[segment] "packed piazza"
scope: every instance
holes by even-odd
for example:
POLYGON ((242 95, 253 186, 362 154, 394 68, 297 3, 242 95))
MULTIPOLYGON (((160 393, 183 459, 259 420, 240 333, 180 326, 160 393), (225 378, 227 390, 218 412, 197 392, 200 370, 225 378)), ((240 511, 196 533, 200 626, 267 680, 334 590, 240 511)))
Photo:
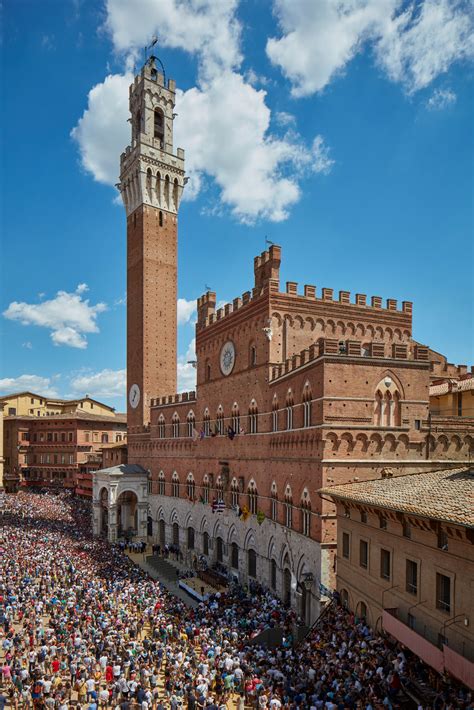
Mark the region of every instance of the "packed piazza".
POLYGON ((91 536, 92 505, 66 492, 36 493, 21 491, 17 495, 3 494, 1 501, 0 612, 1 681, 0 708, 41 708, 95 710, 99 708, 154 710, 189 708, 220 710, 227 708, 300 708, 337 710, 341 708, 473 708, 472 693, 452 679, 439 675, 390 638, 374 632, 366 622, 341 606, 336 595, 329 601, 317 623, 299 640, 296 633, 300 621, 294 611, 258 582, 242 587, 229 578, 223 590, 209 595, 206 600, 190 606, 137 565, 137 555, 127 555, 128 542, 113 543, 91 536), (281 632, 280 643, 271 645, 267 639, 276 628, 281 632))

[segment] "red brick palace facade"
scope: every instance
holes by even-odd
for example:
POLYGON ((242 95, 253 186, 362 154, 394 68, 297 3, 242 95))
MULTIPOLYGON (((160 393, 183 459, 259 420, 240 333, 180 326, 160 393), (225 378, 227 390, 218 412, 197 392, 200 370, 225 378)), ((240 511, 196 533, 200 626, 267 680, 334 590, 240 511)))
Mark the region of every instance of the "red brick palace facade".
POLYGON ((318 614, 320 597, 334 582, 336 519, 334 503, 316 493, 321 486, 459 465, 459 460, 467 460, 473 443, 473 419, 430 415, 429 382, 454 367, 412 337, 412 303, 355 294, 307 285, 300 291, 296 282, 279 283, 281 248, 275 245, 255 259, 253 287, 216 312, 216 294, 208 291, 198 301, 198 320, 196 328, 197 392, 177 394, 163 389, 176 372, 175 345, 176 303, 165 299, 170 279, 175 278, 177 215, 184 174, 184 150, 173 154, 172 121, 174 82, 165 83, 151 57, 131 87, 132 144, 122 156, 121 190, 127 212, 129 295, 128 346, 128 440, 129 462, 149 471, 148 530, 156 541, 178 544, 187 555, 200 554, 231 569, 242 581, 256 577, 301 611, 309 622, 318 614), (224 511, 213 512, 212 502, 224 501, 224 511))

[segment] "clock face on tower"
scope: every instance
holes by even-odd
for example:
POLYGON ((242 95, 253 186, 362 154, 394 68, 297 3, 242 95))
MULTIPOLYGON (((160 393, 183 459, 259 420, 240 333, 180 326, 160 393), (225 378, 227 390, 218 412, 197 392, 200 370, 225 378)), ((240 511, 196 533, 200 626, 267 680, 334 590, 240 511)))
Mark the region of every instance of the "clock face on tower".
POLYGON ((135 409, 138 405, 140 401, 140 389, 138 385, 139 384, 134 384, 130 387, 129 394, 129 402, 131 407, 135 409))
POLYGON ((223 375, 228 376, 232 372, 235 362, 235 347, 232 341, 227 341, 223 346, 220 355, 220 365, 221 371, 223 375))

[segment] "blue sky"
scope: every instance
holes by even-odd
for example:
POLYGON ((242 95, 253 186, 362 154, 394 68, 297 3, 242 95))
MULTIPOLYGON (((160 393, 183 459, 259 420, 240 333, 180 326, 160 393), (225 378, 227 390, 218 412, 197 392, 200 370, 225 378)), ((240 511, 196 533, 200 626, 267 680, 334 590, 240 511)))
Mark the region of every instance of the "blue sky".
POLYGON ((472 5, 460 0, 422 0, 414 5, 398 0, 267 0, 110 0, 102 2, 87 0, 9 0, 4 4, 2 133, 4 140, 2 196, 1 392, 24 389, 66 396, 91 395, 124 409, 126 312, 125 213, 115 193, 120 153, 128 142, 127 88, 132 71, 143 62, 143 46, 157 33, 160 58, 179 87, 174 144, 185 148, 190 182, 179 214, 179 375, 181 388, 191 388, 194 372, 188 364, 194 333, 193 302, 209 284, 223 302, 252 287, 252 258, 265 247, 265 236, 283 247, 282 281, 289 280, 414 302, 414 336, 458 363, 472 363, 473 243, 473 84, 472 5))

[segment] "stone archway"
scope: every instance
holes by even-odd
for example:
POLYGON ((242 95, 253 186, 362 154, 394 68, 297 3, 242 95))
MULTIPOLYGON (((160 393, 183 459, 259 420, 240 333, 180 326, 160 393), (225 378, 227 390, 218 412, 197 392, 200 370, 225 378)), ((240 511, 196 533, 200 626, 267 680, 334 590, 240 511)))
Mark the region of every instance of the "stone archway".
POLYGON ((127 539, 131 539, 137 535, 138 523, 138 499, 136 494, 132 491, 125 491, 117 497, 117 516, 118 534, 119 538, 123 537, 127 539))
POLYGON ((217 537, 216 540, 216 556, 217 562, 221 563, 223 562, 224 546, 223 540, 221 537, 217 537))
POLYGON ((174 546, 179 548, 179 524, 175 521, 172 525, 172 543, 174 546))
POLYGON ((126 535, 140 541, 146 541, 148 529, 148 484, 149 472, 137 465, 123 464, 93 472, 93 536, 106 536, 110 542, 115 542, 126 535))
POLYGON ((159 540, 161 548, 164 549, 166 542, 166 527, 164 519, 160 519, 159 524, 159 540))
POLYGON ((287 566, 283 571, 283 594, 282 596, 284 604, 291 606, 291 580, 292 578, 290 569, 287 566))

